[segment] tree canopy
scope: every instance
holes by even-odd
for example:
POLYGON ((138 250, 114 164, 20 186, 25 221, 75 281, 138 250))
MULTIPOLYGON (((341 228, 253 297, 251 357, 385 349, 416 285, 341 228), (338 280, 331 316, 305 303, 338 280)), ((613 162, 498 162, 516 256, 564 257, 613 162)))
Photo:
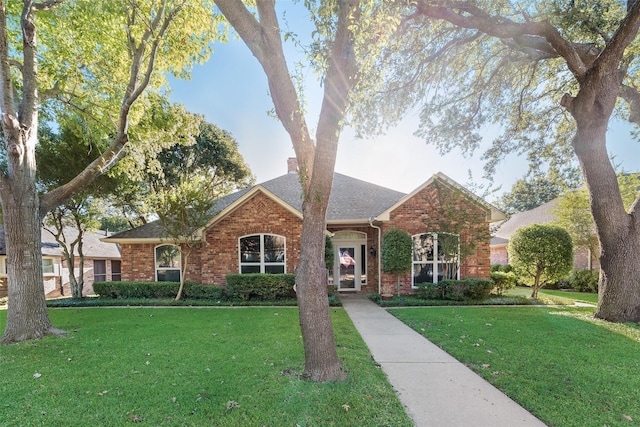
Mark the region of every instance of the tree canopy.
POLYGON ((211 40, 217 36, 219 19, 214 13, 213 1, 173 0, 158 2, 148 0, 132 2, 126 1, 95 2, 86 0, 33 2, 8 2, 1 0, 0 7, 0 101, 7 167, 0 175, 0 201, 3 211, 7 247, 8 303, 7 325, 1 342, 15 342, 60 333, 49 321, 42 289, 42 268, 40 246, 40 222, 46 213, 75 195, 108 170, 127 153, 125 147, 152 145, 150 140, 132 138, 130 131, 143 116, 149 91, 158 91, 166 82, 166 73, 187 77, 193 64, 205 60, 211 52, 211 40), (36 186, 37 163, 34 156, 40 119, 56 122, 73 111, 94 122, 109 143, 104 151, 69 181, 39 195, 36 186))
POLYGON ((483 2, 419 0, 410 5, 396 37, 367 78, 366 93, 374 94, 361 107, 358 117, 363 131, 379 131, 413 109, 419 110, 421 124, 417 133, 444 151, 455 148, 468 155, 480 148, 487 125, 495 125, 502 131, 483 152, 487 176, 493 176, 499 163, 508 152, 526 155, 533 171, 541 168, 561 174, 578 161, 590 196, 590 206, 601 246, 601 267, 599 301, 596 317, 612 321, 640 321, 640 236, 636 201, 629 211, 625 210, 615 171, 608 154, 606 136, 611 116, 617 116, 635 125, 640 124, 639 57, 640 2, 630 0, 625 4, 615 0, 522 2, 487 1, 483 2))
POLYGON ((518 229, 511 237, 508 245, 509 259, 520 279, 533 287, 532 298, 537 298, 538 289, 546 284, 562 279, 570 272, 573 264, 573 247, 569 233, 559 226, 535 224, 518 229))

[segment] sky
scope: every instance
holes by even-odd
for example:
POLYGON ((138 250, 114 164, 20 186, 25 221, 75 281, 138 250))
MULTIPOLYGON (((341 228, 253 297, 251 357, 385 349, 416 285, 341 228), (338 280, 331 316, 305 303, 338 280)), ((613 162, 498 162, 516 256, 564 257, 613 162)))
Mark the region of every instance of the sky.
MULTIPOLYGON (((287 159, 295 156, 291 140, 281 124, 267 113, 274 107, 268 92, 267 79, 257 60, 241 40, 231 37, 228 43, 215 43, 213 54, 207 64, 195 66, 190 81, 170 79, 172 101, 184 104, 188 111, 204 115, 206 120, 230 132, 238 143, 239 150, 259 183, 287 174, 287 159)), ((510 190, 514 182, 525 175, 529 167, 525 160, 514 155, 507 156, 500 164, 492 184, 483 178, 483 164, 480 158, 482 148, 471 158, 465 158, 456 150, 441 156, 436 149, 413 134, 418 128, 418 117, 409 116, 384 135, 369 139, 359 139, 351 128, 345 128, 340 136, 335 171, 343 174, 402 192, 410 193, 439 171, 466 187, 482 186, 501 187, 487 200, 493 202, 501 194, 510 190)), ((632 140, 628 126, 613 121, 608 138, 608 147, 616 162, 627 171, 640 171, 640 142, 632 140)), ((305 76, 305 94, 307 101, 307 123, 313 135, 322 98, 322 91, 314 74, 310 72, 305 76)), ((306 12, 301 5, 293 7, 287 2, 278 2, 286 5, 286 23, 292 31, 301 36, 308 31, 306 12)), ((290 43, 285 45, 285 54, 290 62, 303 58, 298 49, 290 43)))

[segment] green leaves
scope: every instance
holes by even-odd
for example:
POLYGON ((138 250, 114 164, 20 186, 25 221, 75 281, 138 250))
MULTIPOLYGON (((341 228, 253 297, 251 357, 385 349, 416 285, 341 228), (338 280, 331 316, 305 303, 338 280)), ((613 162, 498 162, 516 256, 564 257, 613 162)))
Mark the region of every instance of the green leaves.
POLYGON ((535 224, 530 226, 520 228, 511 236, 508 246, 508 250, 510 263, 519 275, 521 280, 533 285, 535 294, 537 287, 562 278, 568 274, 573 264, 573 246, 569 234, 563 228, 556 226, 535 224))
POLYGON ((412 263, 412 240, 410 235, 405 231, 398 229, 391 229, 384 235, 381 249, 382 265, 383 272, 402 274, 410 271, 412 263))

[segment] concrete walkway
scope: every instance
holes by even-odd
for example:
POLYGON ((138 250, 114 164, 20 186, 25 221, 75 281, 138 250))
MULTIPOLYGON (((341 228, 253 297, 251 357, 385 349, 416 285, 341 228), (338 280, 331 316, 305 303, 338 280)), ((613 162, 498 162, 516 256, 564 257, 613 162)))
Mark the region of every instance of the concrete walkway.
POLYGON ((371 301, 365 295, 340 295, 344 308, 369 348, 374 359, 382 368, 416 426, 421 427, 491 427, 546 426, 542 422, 471 370, 371 301))

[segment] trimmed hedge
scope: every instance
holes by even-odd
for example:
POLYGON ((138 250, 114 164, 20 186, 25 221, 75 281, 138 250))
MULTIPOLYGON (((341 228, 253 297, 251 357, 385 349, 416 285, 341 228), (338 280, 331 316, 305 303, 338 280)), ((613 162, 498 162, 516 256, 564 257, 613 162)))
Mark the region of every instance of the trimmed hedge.
MULTIPOLYGON (((110 282, 95 282, 93 285, 94 292, 104 298, 147 298, 151 299, 168 298, 174 298, 177 294, 179 286, 179 282, 134 282, 112 281, 110 282)), ((183 298, 188 299, 219 299, 224 298, 224 288, 216 286, 203 285, 191 282, 185 282, 183 293, 183 298)))
POLYGON ((419 285, 418 290, 418 294, 422 299, 463 301, 468 300, 480 300, 488 298, 494 286, 493 281, 489 279, 480 279, 468 278, 461 280, 445 280, 441 281, 436 284, 432 283, 424 283, 419 285))
POLYGON ((253 300, 274 300, 286 298, 295 298, 296 295, 293 289, 295 282, 294 274, 230 274, 226 276, 226 289, 227 297, 232 300, 244 301, 253 300))

